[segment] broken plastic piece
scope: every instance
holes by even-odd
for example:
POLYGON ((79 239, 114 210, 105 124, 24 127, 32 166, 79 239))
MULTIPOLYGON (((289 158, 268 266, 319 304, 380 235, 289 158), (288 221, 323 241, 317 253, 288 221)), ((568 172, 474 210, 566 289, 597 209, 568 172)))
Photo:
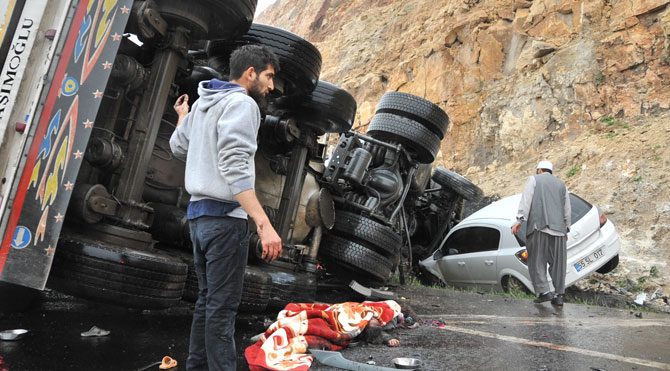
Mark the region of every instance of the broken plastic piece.
POLYGON ((110 331, 93 326, 92 328, 85 332, 82 332, 81 335, 83 337, 97 337, 106 336, 110 334, 110 331))
POLYGON ((362 285, 356 281, 352 280, 349 285, 351 289, 364 296, 372 300, 395 300, 396 296, 394 292, 372 289, 362 285))
POLYGON ((174 359, 168 356, 164 356, 162 360, 162 362, 159 366, 159 369, 163 369, 164 370, 173 368, 177 366, 178 362, 174 359))
POLYGON ((11 341, 18 340, 27 335, 29 331, 25 329, 12 329, 14 330, 9 330, 1 331, 0 334, 0 340, 11 341))
POLYGON ((646 293, 642 292, 643 293, 639 293, 634 301, 635 303, 639 305, 643 305, 645 300, 647 296, 646 293))

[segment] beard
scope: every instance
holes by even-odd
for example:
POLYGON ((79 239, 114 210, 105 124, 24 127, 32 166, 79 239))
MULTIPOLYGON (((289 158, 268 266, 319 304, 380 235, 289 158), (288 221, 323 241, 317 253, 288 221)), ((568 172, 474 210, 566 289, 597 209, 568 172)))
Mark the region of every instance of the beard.
POLYGON ((249 96, 256 102, 259 107, 260 111, 265 111, 268 105, 268 101, 265 95, 261 92, 260 84, 257 78, 252 85, 249 91, 249 96))

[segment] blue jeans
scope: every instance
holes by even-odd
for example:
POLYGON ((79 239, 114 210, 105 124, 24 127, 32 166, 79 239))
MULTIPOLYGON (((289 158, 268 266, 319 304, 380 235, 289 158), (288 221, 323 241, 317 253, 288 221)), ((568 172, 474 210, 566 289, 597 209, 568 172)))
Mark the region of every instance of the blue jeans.
POLYGON ((190 337, 189 355, 186 364, 186 370, 235 370, 237 357, 234 338, 236 313, 242 296, 244 273, 247 260, 249 242, 247 220, 229 217, 214 217, 205 216, 189 221, 191 237, 193 244, 194 266, 198 281, 199 290, 194 312, 190 337))

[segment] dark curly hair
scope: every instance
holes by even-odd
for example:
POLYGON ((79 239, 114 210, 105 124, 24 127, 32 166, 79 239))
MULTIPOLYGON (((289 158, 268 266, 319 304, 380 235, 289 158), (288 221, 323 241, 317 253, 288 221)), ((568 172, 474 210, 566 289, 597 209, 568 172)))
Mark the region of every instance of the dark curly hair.
POLYGON ((279 62, 276 56, 268 47, 261 45, 242 45, 231 54, 230 61, 230 79, 233 80, 240 78, 246 69, 253 67, 259 73, 263 71, 270 65, 274 68, 275 72, 278 72, 280 67, 279 62))

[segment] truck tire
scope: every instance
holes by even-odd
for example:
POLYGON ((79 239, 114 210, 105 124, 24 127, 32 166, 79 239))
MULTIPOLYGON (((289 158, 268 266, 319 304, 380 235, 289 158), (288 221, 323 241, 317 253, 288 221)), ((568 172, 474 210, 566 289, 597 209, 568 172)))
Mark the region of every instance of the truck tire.
POLYGON ((235 40, 244 34, 249 28, 252 23, 258 0, 241 0, 227 1, 207 0, 201 1, 165 0, 155 0, 158 6, 160 14, 167 22, 172 27, 179 25, 189 29, 192 40, 205 39, 212 39, 235 40))
POLYGON ((401 143, 410 153, 414 159, 421 163, 429 163, 433 162, 440 148, 441 139, 422 124, 409 118, 403 117, 388 113, 377 113, 373 117, 367 133, 371 136, 376 139, 401 143))
POLYGON ((294 118, 298 120, 298 125, 305 125, 316 129, 323 133, 341 133, 349 131, 353 125, 357 107, 355 99, 346 91, 326 81, 319 81, 315 89, 310 93, 305 96, 294 99, 277 100, 275 107, 281 109, 288 109, 294 118))
POLYGON ((271 285, 272 287, 270 297, 269 307, 274 308, 283 308, 287 304, 291 302, 312 302, 316 299, 317 284, 317 280, 315 275, 307 273, 301 273, 286 269, 270 265, 271 266, 263 266, 263 271, 267 273, 271 278, 271 285))
MULTIPOLYGON (((272 284, 270 276, 255 266, 245 266, 243 293, 238 311, 248 313, 261 313, 267 308, 272 288, 272 284)), ((197 301, 199 289, 197 277, 195 273, 192 254, 186 251, 171 248, 164 250, 169 254, 178 258, 188 265, 188 274, 182 297, 184 301, 195 303, 197 301)))
POLYGON ((57 290, 76 296, 132 308, 149 309, 160 309, 169 307, 180 302, 187 276, 188 266, 176 258, 157 250, 140 251, 120 246, 107 245, 76 235, 63 235, 60 239, 47 285, 57 290))
POLYGON ((327 269, 332 271, 341 278, 350 279, 355 279, 363 283, 374 281, 386 282, 390 277, 392 272, 393 263, 391 260, 360 244, 331 234, 325 234, 322 241, 319 251, 322 257, 321 261, 325 265, 327 269))
POLYGON ((279 61, 280 70, 277 74, 275 88, 286 96, 303 95, 312 92, 317 85, 321 69, 321 54, 315 46, 298 36, 285 30, 270 26, 259 24, 252 24, 248 32, 236 41, 229 41, 213 40, 208 43, 207 50, 210 66, 225 74, 229 74, 229 61, 231 53, 239 46, 250 44, 264 45, 274 52, 279 61))
POLYGON ((443 139, 449 124, 449 118, 446 112, 432 102, 414 95, 398 92, 388 92, 383 95, 376 108, 376 113, 389 113, 411 119, 422 124, 441 139, 443 139))
POLYGON ((434 172, 432 178, 434 181, 443 187, 450 189, 462 197, 467 200, 474 201, 480 200, 483 196, 483 191, 469 180, 458 173, 448 170, 442 167, 437 167, 434 172))
POLYGON ((330 233, 356 242, 367 247, 384 256, 390 258, 399 254, 402 241, 402 237, 391 228, 368 217, 344 210, 337 210, 336 213, 335 223, 330 233))

